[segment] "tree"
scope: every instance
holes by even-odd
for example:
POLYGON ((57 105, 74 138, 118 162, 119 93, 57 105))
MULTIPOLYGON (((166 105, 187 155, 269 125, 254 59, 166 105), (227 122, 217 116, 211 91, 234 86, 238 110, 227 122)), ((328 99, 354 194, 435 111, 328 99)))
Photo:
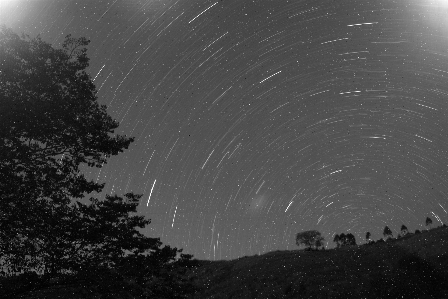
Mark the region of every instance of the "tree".
POLYGON ((101 191, 105 184, 88 181, 80 171, 80 165, 100 167, 106 163, 109 156, 115 155, 127 148, 134 139, 121 135, 112 135, 119 124, 108 115, 105 106, 98 105, 95 87, 90 77, 85 71, 88 65, 86 50, 89 41, 84 38, 75 39, 67 36, 63 44, 63 49, 55 49, 49 44, 42 41, 39 37, 31 39, 23 34, 21 38, 3 25, 0 29, 0 98, 0 118, 2 122, 0 129, 0 208, 2 212, 0 220, 0 252, 10 252, 11 246, 20 251, 21 256, 31 254, 39 239, 36 233, 36 220, 41 231, 50 230, 49 223, 43 229, 44 219, 52 219, 41 215, 57 215, 66 213, 72 198, 81 198, 88 193, 101 191))
POLYGON ((353 234, 349 233, 346 236, 346 240, 345 245, 348 246, 352 246, 357 245, 356 242, 355 236, 353 234))
POLYGON ((305 245, 309 250, 313 249, 317 249, 320 246, 322 246, 324 239, 321 235, 321 233, 315 230, 309 230, 311 231, 307 231, 301 232, 296 234, 296 242, 297 246, 305 245))
POLYGON ((127 148, 134 139, 121 135, 111 135, 119 124, 107 114, 106 107, 98 105, 95 87, 90 77, 84 70, 89 66, 85 48, 90 42, 84 38, 75 39, 67 36, 63 44, 63 49, 56 49, 39 38, 31 39, 27 36, 20 37, 2 25, 0 32, 0 57, 3 62, 0 66, 0 116, 2 122, 0 129, 0 186, 1 194, 0 209, 3 213, 0 222, 1 240, 8 242, 17 235, 24 236, 32 230, 34 225, 26 227, 22 220, 54 207, 68 205, 73 198, 81 198, 88 193, 101 191, 105 184, 89 181, 80 172, 80 165, 100 167, 106 163, 109 156, 115 155, 127 148))
POLYGON ((345 233, 341 233, 339 236, 339 241, 340 247, 343 247, 345 245, 346 241, 346 235, 345 233))
POLYGON ((430 217, 427 217, 425 223, 427 227, 431 228, 432 223, 433 223, 430 217))
POLYGON ((315 245, 315 249, 318 250, 320 248, 324 248, 324 244, 323 242, 324 238, 317 240, 315 245))
POLYGON ((336 247, 339 248, 340 246, 340 238, 338 234, 337 233, 334 237, 333 242, 334 242, 336 243, 336 247))
POLYGON ((339 236, 339 247, 343 247, 352 245, 356 245, 356 240, 354 235, 350 233, 346 234, 342 233, 339 236))
MULTIPOLYGON (((167 246, 161 247, 160 238, 148 238, 141 234, 136 228, 142 228, 151 222, 142 216, 129 215, 135 213, 141 196, 128 193, 124 198, 117 196, 106 196, 106 200, 100 201, 94 198, 90 198, 91 204, 85 204, 78 202, 74 206, 70 206, 70 213, 61 214, 66 218, 53 217, 53 229, 46 234, 40 233, 37 249, 33 256, 37 262, 32 266, 44 274, 41 279, 36 280, 32 286, 24 285, 17 287, 15 283, 6 284, 4 289, 0 288, 0 292, 15 297, 31 290, 48 289, 56 284, 51 283, 56 277, 59 285, 74 285, 78 288, 88 289, 91 294, 95 293, 104 295, 112 292, 116 294, 110 298, 121 298, 122 294, 146 293, 150 292, 154 296, 176 298, 180 294, 193 291, 194 287, 189 283, 183 270, 192 256, 188 255, 181 255, 180 263, 174 264, 177 254, 183 251, 167 246)), ((26 265, 25 269, 29 271, 30 265, 26 265)))
POLYGON ((366 235, 366 242, 370 242, 371 233, 369 232, 367 232, 366 235))
POLYGON ((45 266, 51 265, 58 272, 65 270, 76 271, 92 265, 115 267, 125 256, 127 252, 136 255, 149 251, 157 251, 162 244, 159 238, 148 238, 141 234, 136 228, 143 228, 151 222, 143 216, 129 215, 135 213, 141 196, 128 193, 123 197, 106 195, 106 200, 101 201, 95 198, 90 198, 90 204, 77 203, 73 208, 72 216, 63 228, 59 226, 65 222, 56 223, 54 231, 47 235, 48 239, 43 241, 41 251, 46 254, 51 253, 45 260, 45 266), (55 255, 59 258, 55 261, 50 260, 55 255))
MULTIPOLYGON (((88 181, 80 172, 79 166, 84 163, 89 166, 102 167, 111 155, 115 155, 127 148, 134 139, 121 135, 112 136, 119 123, 107 115, 106 106, 98 104, 95 86, 91 78, 84 70, 89 66, 85 48, 90 42, 84 38, 75 39, 68 35, 62 45, 63 49, 55 49, 39 37, 31 39, 27 36, 19 36, 3 26, 0 32, 0 56, 3 62, 0 66, 0 117, 2 124, 0 128, 0 174, 2 178, 0 185, 2 192, 2 203, 11 198, 23 200, 47 197, 58 203, 66 201, 68 197, 79 198, 93 191, 100 192, 104 184, 88 181)), ((4 203, 2 208, 9 208, 4 203)))
POLYGON ((401 235, 404 236, 408 234, 408 228, 403 224, 401 227, 401 235))
MULTIPOLYGON (((106 196, 105 201, 91 197, 86 205, 78 201, 87 194, 101 191, 105 184, 87 180, 79 170, 82 165, 101 168, 112 155, 116 155, 126 149, 134 139, 121 135, 113 135, 119 123, 107 114, 106 106, 97 104, 97 91, 90 76, 85 71, 88 65, 86 50, 89 41, 84 38, 74 38, 67 36, 60 49, 55 49, 38 37, 33 39, 25 35, 19 36, 3 26, 0 30, 0 116, 1 122, 0 133, 0 266, 10 273, 24 272, 27 281, 33 281, 32 289, 48 287, 54 279, 63 281, 68 274, 71 281, 76 277, 85 282, 84 277, 89 277, 91 287, 96 290, 102 286, 104 292, 114 287, 124 291, 129 285, 123 266, 133 259, 149 263, 144 276, 144 280, 154 280, 147 269, 158 269, 160 277, 168 277, 163 286, 174 290, 181 284, 174 274, 172 262, 181 250, 162 245, 159 238, 148 238, 135 229, 144 227, 151 222, 142 216, 130 215, 135 212, 141 196, 129 193, 121 197, 116 195, 106 196), (40 276, 35 280, 29 271, 36 271, 40 276)), ((19 284, 9 297, 14 297, 30 288, 19 284)), ((1 283, 1 287, 17 285, 14 283, 1 283)), ((5 294, 12 290, 0 289, 0 293, 5 294)), ((168 295, 171 299, 178 295, 168 295)))
POLYGON ((393 236, 392 232, 388 226, 385 226, 384 231, 383 229, 383 234, 385 238, 385 239, 392 238, 393 236))

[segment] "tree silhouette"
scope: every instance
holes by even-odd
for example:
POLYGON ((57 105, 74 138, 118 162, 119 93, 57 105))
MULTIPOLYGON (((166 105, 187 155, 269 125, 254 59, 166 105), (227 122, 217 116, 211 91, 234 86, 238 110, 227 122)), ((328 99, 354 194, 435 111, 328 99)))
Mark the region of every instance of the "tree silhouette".
POLYGON ((366 234, 366 241, 369 242, 370 240, 371 234, 372 233, 368 232, 366 234))
POLYGON ((344 246, 346 242, 346 235, 345 233, 341 233, 339 236, 339 239, 340 247, 344 246))
POLYGON ((307 231, 301 232, 296 234, 296 242, 297 246, 305 245, 306 246, 308 250, 315 249, 316 249, 320 246, 322 246, 324 239, 321 235, 321 233, 315 230, 309 230, 311 231, 307 231))
MULTIPOLYGON (((54 279, 63 279, 64 275, 72 275, 70 279, 89 277, 94 285, 92 292, 102 286, 104 292, 111 288, 110 284, 113 280, 114 287, 123 290, 128 289, 129 281, 119 272, 125 262, 144 255, 144 260, 153 270, 158 268, 170 278, 166 281, 170 289, 176 289, 180 282, 170 269, 174 267, 171 263, 181 250, 162 245, 159 238, 150 238, 141 234, 136 228, 143 228, 151 222, 142 216, 130 216, 135 212, 141 196, 129 193, 122 197, 116 195, 106 196, 105 201, 91 197, 86 204, 76 201, 91 192, 100 192, 105 184, 87 180, 80 172, 80 166, 102 167, 110 156, 115 155, 128 148, 133 139, 122 135, 112 135, 119 124, 108 115, 105 106, 98 105, 95 85, 85 70, 88 66, 86 47, 89 41, 84 38, 77 39, 67 36, 60 49, 56 49, 39 38, 20 37, 2 25, 0 32, 0 116, 2 123, 0 131, 0 265, 10 273, 36 271, 43 276, 35 281, 34 289, 45 286, 54 279)), ((20 284, 8 295, 12 298, 26 291, 20 284)), ((145 279, 152 279, 147 272, 145 279)), ((3 295, 8 291, 0 290, 3 295)), ((167 295, 175 299, 176 295, 167 295)), ((160 286, 167 287, 159 281, 160 286)))
POLYGON ((84 194, 101 190, 104 184, 88 181, 80 172, 79 167, 82 163, 90 166, 101 167, 111 155, 115 155, 127 148, 134 139, 121 135, 111 135, 119 124, 108 115, 105 106, 97 103, 97 92, 92 80, 85 70, 89 66, 86 50, 89 41, 84 38, 75 39, 68 35, 62 45, 63 49, 55 49, 38 37, 34 39, 24 36, 20 37, 4 26, 0 30, 0 54, 4 62, 0 66, 0 118, 2 122, 0 129, 0 150, 3 154, 0 161, 2 179, 1 184, 3 196, 24 194, 28 195, 65 198, 67 196, 81 198, 84 194))
MULTIPOLYGON (((88 289, 90 293, 103 295, 111 293, 123 295, 133 293, 143 294, 151 291, 153 295, 158 293, 159 298, 165 295, 175 299, 178 292, 182 293, 187 290, 195 290, 192 286, 178 269, 186 266, 179 263, 173 265, 177 254, 183 251, 169 246, 162 247, 159 238, 149 238, 142 235, 136 228, 142 228, 151 222, 142 216, 129 215, 136 212, 140 197, 129 192, 124 198, 117 196, 106 196, 106 200, 100 201, 94 198, 90 198, 91 204, 78 203, 71 207, 70 213, 63 214, 64 218, 59 220, 56 215, 53 229, 45 235, 41 233, 39 241, 39 250, 35 256, 38 263, 35 268, 44 272, 41 279, 36 281, 32 286, 33 290, 45 289, 54 285, 50 283, 56 277, 59 281, 57 285, 73 285, 79 288, 88 289), (184 291, 179 285, 186 286, 184 291), (130 281, 138 282, 136 285, 130 281), (167 293, 170 289, 172 293, 167 293)), ((8 294, 12 297, 30 291, 30 286, 23 285, 14 289, 0 289, 0 293, 8 294)), ((181 260, 184 265, 191 259, 192 255, 185 255, 181 260)))
POLYGON ((356 245, 356 240, 354 235, 350 233, 346 234, 342 233, 339 235, 339 239, 340 245, 341 247, 353 245, 356 245))
POLYGON ((433 223, 430 217, 427 217, 425 223, 427 227, 431 228, 432 223, 433 223))
POLYGON ((383 229, 383 234, 386 239, 390 238, 394 237, 393 236, 392 232, 388 226, 385 226, 384 231, 383 229))
POLYGON ((408 229, 404 224, 402 225, 400 231, 401 229, 401 235, 404 236, 408 234, 408 229))
POLYGON ((346 235, 347 240, 346 245, 356 245, 356 240, 354 235, 350 233, 346 235))
POLYGON ((72 199, 80 198, 89 192, 100 192, 105 184, 88 181, 80 171, 79 166, 85 164, 89 166, 101 167, 111 155, 115 155, 127 148, 134 139, 119 135, 111 135, 118 126, 118 122, 114 120, 107 114, 105 106, 100 106, 97 102, 96 89, 89 75, 84 71, 88 64, 85 47, 90 42, 84 38, 75 39, 67 36, 63 44, 63 49, 55 49, 38 37, 34 39, 24 36, 20 37, 2 25, 0 32, 0 56, 3 62, 0 66, 0 118, 2 122, 0 129, 0 188, 1 192, 0 209, 2 213, 0 220, 0 252, 9 252, 8 247, 13 246, 23 255, 30 254, 38 239, 34 220, 41 222, 40 229, 44 232, 42 219, 38 219, 42 213, 62 213, 66 206, 70 204, 72 199))
POLYGON ((336 244, 336 247, 339 248, 340 246, 340 237, 337 233, 334 237, 333 242, 337 243, 336 244))

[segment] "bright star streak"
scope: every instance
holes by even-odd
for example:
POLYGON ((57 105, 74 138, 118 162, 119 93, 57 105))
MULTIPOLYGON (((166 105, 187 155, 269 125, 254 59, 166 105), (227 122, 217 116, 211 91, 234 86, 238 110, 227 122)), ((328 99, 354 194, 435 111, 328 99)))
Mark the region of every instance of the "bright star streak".
POLYGON ((154 186, 156 182, 156 179, 155 179, 151 189, 150 194, 148 198, 147 205, 148 206, 151 196, 154 186))
POLYGON ((194 18, 188 22, 190 24, 192 22, 201 15, 214 6, 219 2, 216 2, 210 6, 200 13, 194 18))

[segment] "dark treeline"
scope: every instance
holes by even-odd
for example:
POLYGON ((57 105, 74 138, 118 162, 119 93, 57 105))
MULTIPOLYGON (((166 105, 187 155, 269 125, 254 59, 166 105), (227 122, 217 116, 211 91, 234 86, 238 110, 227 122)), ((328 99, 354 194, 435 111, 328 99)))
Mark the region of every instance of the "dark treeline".
MULTIPOLYGON (((432 221, 430 217, 426 217, 425 223, 427 230, 421 231, 417 229, 414 233, 409 232, 407 227, 403 224, 400 229, 400 233, 398 233, 396 238, 393 237, 393 233, 389 227, 385 226, 383 233, 384 239, 382 238, 376 241, 371 239, 372 235, 370 232, 366 232, 366 244, 373 244, 398 239, 416 234, 423 233, 432 228, 432 221)), ((303 245, 305 246, 305 250, 309 251, 314 250, 325 250, 325 247, 323 243, 324 239, 321 235, 321 233, 315 230, 301 232, 296 234, 296 243, 299 247, 303 245)), ((351 233, 343 233, 334 235, 333 241, 336 245, 336 248, 339 248, 349 246, 355 246, 357 245, 355 236, 351 233)), ((442 227, 447 227, 444 223, 442 227)))
MULTIPOLYGON (((407 227, 403 224, 402 225, 400 229, 400 231, 397 235, 395 239, 392 231, 387 225, 383 230, 383 237, 385 238, 381 238, 376 241, 372 240, 371 237, 371 233, 369 232, 366 233, 366 243, 370 245, 372 244, 395 240, 398 239, 411 236, 415 234, 419 234, 423 232, 424 233, 433 228, 432 225, 433 223, 430 217, 427 217, 425 221, 426 229, 422 231, 416 229, 414 233, 410 232, 407 227)), ((446 223, 441 226, 446 227, 446 223)))

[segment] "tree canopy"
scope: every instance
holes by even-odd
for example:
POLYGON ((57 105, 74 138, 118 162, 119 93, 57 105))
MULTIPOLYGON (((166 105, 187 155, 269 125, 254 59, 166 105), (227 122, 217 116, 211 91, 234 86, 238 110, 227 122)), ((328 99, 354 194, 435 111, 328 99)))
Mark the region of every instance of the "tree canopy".
POLYGON ((323 243, 324 239, 321 235, 321 233, 315 230, 309 230, 311 231, 306 231, 297 233, 296 236, 296 242, 297 246, 305 245, 308 249, 316 249, 321 246, 323 246, 323 243))
POLYGON ((354 235, 350 233, 348 233, 345 240, 344 245, 350 246, 352 245, 356 245, 356 240, 354 235))
POLYGON ((383 229, 383 234, 385 238, 388 238, 393 236, 392 232, 388 226, 385 226, 384 231, 383 229))
POLYGON ((408 228, 403 224, 400 229, 402 236, 404 236, 408 234, 408 228))
POLYGON ((335 242, 337 247, 337 248, 346 246, 355 245, 356 245, 356 240, 354 235, 350 233, 346 234, 344 233, 339 234, 341 235, 335 235, 333 242, 335 242))
POLYGON ((3 26, 0 31, 0 99, 0 118, 2 122, 0 129, 0 162, 2 198, 22 195, 22 197, 50 197, 54 200, 70 197, 80 198, 87 193, 101 190, 104 184, 89 181, 79 172, 79 166, 84 163, 89 166, 102 167, 111 155, 116 155, 126 149, 134 139, 123 135, 112 135, 120 124, 107 114, 106 105, 100 105, 97 100, 97 91, 90 77, 85 70, 89 64, 86 47, 90 42, 84 38, 72 38, 69 34, 62 45, 62 49, 56 49, 42 40, 39 36, 33 39, 23 34, 21 38, 11 30, 3 26))
POLYGON ((21 38, 11 30, 2 25, 0 32, 0 100, 0 118, 2 122, 0 129, 0 209, 2 213, 0 220, 0 249, 4 252, 10 252, 14 243, 24 243, 20 250, 27 253, 39 237, 37 232, 43 233, 52 229, 52 219, 58 215, 62 222, 72 211, 68 206, 73 198, 82 198, 88 193, 101 191, 105 184, 88 181, 80 171, 80 165, 101 167, 111 155, 115 155, 127 148, 134 139, 121 135, 112 135, 119 124, 107 114, 106 106, 98 104, 95 86, 85 69, 88 65, 86 50, 89 41, 84 38, 77 39, 67 36, 60 49, 55 49, 49 44, 37 37, 33 39, 23 34, 21 38))

